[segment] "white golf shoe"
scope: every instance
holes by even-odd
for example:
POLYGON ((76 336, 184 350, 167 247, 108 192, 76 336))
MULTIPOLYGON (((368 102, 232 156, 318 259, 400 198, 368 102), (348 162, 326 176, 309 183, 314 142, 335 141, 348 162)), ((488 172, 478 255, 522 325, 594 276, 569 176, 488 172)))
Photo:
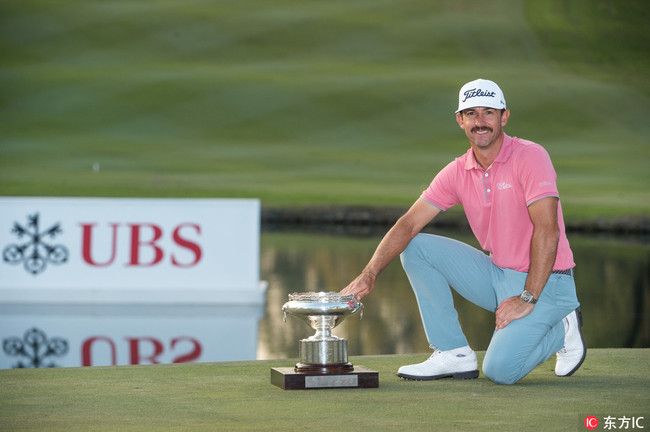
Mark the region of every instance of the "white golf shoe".
POLYGON ((557 358, 555 370, 556 375, 562 377, 571 376, 582 364, 586 356, 587 348, 581 329, 583 324, 580 308, 578 308, 563 318, 565 330, 565 344, 563 348, 557 352, 557 358))
POLYGON ((402 378, 412 380, 433 380, 452 377, 455 379, 470 379, 477 378, 479 374, 477 359, 474 351, 468 349, 466 353, 459 353, 455 350, 443 351, 437 350, 431 355, 429 359, 421 363, 399 367, 397 375, 402 378))

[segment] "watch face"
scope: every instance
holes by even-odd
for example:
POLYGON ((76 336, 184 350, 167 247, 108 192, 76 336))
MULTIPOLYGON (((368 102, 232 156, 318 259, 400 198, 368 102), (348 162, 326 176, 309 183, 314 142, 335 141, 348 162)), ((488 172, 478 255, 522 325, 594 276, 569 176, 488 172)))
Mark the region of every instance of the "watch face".
POLYGON ((521 296, 522 301, 529 303, 533 300, 533 297, 531 293, 527 291, 524 291, 521 296))

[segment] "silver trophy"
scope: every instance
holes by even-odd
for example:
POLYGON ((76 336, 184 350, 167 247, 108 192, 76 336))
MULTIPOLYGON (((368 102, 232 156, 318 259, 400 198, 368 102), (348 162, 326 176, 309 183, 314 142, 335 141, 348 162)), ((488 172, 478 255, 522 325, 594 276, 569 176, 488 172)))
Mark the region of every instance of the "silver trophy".
POLYGON ((282 306, 285 322, 287 313, 304 321, 316 331, 314 335, 299 341, 299 362, 295 367, 295 372, 325 373, 348 372, 354 369, 352 364, 348 362, 347 341, 332 334, 332 330, 347 317, 361 311, 359 318, 363 318, 363 304, 356 300, 354 295, 343 295, 333 292, 315 292, 311 293, 294 293, 289 295, 289 301, 282 306))

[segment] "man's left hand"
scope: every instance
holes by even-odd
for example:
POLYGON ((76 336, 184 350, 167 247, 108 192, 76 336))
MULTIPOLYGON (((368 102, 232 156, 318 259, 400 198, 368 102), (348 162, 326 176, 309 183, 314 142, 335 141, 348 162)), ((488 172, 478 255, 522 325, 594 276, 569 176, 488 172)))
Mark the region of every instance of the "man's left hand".
POLYGON ((524 317, 531 313, 535 306, 534 304, 523 302, 519 296, 514 296, 503 300, 498 307, 496 313, 496 331, 506 327, 510 322, 524 317))

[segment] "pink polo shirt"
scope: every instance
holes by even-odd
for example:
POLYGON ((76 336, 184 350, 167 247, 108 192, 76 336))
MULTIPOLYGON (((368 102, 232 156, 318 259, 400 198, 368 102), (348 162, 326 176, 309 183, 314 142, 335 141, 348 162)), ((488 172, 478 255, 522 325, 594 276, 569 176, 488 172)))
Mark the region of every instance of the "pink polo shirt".
MULTIPOLYGON (((489 253, 494 265, 527 273, 530 263, 530 241, 534 230, 526 207, 541 198, 552 196, 559 197, 556 184, 556 176, 550 157, 543 147, 535 143, 504 134, 503 146, 493 164, 486 171, 476 161, 471 148, 462 156, 457 158, 440 171, 420 197, 444 211, 457 204, 462 204, 469 223, 482 248, 489 253)), ((561 207, 558 203, 558 217, 560 236, 554 270, 566 270, 574 267, 573 255, 566 236, 561 207)))

